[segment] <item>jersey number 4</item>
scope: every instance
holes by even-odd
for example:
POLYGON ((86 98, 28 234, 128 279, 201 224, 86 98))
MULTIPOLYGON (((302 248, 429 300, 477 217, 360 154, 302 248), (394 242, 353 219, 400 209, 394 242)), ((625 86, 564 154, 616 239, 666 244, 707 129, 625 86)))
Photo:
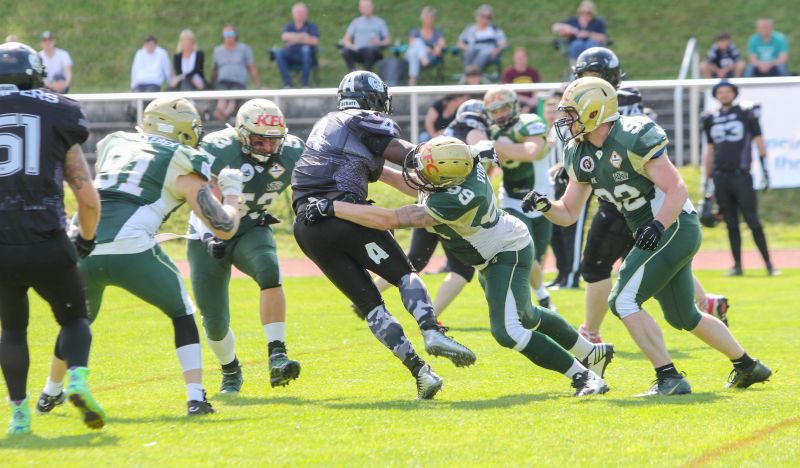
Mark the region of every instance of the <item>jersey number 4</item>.
POLYGON ((13 175, 24 168, 27 175, 38 175, 40 170, 40 116, 25 114, 2 114, 0 118, 0 149, 4 149, 7 153, 6 161, 0 162, 0 177, 13 175), (22 128, 24 132, 24 138, 14 133, 3 132, 3 130, 10 127, 22 128))

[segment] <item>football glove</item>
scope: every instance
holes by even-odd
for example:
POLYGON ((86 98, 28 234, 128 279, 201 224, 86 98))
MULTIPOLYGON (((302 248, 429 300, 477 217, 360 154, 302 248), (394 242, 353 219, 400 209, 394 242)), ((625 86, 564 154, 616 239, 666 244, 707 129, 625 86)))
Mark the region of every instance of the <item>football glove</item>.
POLYGON ((206 249, 210 256, 217 259, 222 259, 225 255, 227 246, 225 242, 215 237, 212 234, 208 233, 203 237, 202 241, 206 249))
POLYGON ((302 213, 302 220, 305 225, 310 225, 325 217, 334 217, 334 204, 332 200, 326 198, 322 198, 308 203, 302 213))
POLYGON ((554 182, 558 184, 566 186, 569 182, 569 176, 566 168, 563 165, 556 173, 554 177, 554 182))
POLYGON ((662 223, 655 219, 654 219, 649 223, 640 227, 634 232, 635 246, 643 250, 652 251, 656 250, 665 229, 662 223))
POLYGON ((477 161, 482 163, 487 162, 498 164, 498 157, 493 144, 492 140, 482 140, 474 145, 470 145, 470 150, 473 157, 477 159, 477 161))
POLYGON ((765 192, 770 190, 771 186, 770 185, 770 180, 768 171, 765 168, 763 171, 763 189, 765 192))
POLYGON ((549 211, 552 205, 550 200, 546 196, 535 191, 532 191, 525 195, 522 201, 522 208, 523 212, 528 213, 532 211, 536 211, 545 212, 549 211))
POLYGON ((223 195, 224 196, 234 196, 239 197, 242 195, 243 183, 243 173, 238 169, 233 169, 227 167, 221 170, 217 178, 218 184, 223 195))
POLYGON ((79 258, 83 259, 90 255, 90 254, 94 249, 96 245, 96 236, 89 240, 83 238, 80 234, 78 230, 76 229, 71 237, 71 239, 75 248, 79 258))

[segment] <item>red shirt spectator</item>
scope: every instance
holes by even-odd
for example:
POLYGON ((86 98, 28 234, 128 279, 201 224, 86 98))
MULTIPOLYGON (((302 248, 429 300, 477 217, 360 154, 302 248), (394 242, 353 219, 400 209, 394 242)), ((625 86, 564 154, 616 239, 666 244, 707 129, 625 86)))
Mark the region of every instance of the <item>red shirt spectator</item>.
MULTIPOLYGON (((536 69, 529 66, 527 52, 525 48, 519 47, 514 49, 513 60, 513 65, 504 70, 501 79, 502 83, 510 84, 537 83, 541 81, 539 73, 536 69)), ((517 92, 521 112, 526 113, 536 110, 538 103, 534 92, 517 92)))

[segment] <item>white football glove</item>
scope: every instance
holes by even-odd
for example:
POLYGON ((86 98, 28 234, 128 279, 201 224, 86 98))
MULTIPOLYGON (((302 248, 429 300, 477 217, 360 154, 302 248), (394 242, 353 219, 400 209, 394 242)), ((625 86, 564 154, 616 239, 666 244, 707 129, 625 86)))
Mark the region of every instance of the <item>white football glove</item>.
POLYGON ((493 141, 489 140, 482 140, 473 145, 470 145, 470 149, 472 154, 474 158, 478 158, 480 162, 488 162, 497 163, 497 155, 495 150, 493 141))
POLYGON ((233 169, 227 167, 221 170, 217 178, 217 182, 224 197, 233 196, 239 197, 242 195, 243 185, 243 173, 238 169, 233 169))

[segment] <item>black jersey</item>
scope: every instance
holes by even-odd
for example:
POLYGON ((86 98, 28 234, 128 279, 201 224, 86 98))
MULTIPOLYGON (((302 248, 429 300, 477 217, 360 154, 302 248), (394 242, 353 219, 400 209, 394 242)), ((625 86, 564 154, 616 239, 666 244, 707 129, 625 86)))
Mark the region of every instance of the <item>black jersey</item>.
POLYGON ((743 103, 732 106, 728 109, 720 109, 714 112, 706 114, 703 119, 703 127, 707 137, 707 142, 714 145, 714 170, 733 172, 740 170, 749 171, 752 160, 752 141, 754 137, 762 135, 759 121, 760 113, 760 106, 749 103, 743 103))
POLYGON ((622 88, 617 91, 617 95, 619 112, 621 115, 628 116, 643 115, 645 110, 642 101, 642 97, 640 91, 635 88, 622 88))
POLYGON ((467 144, 467 136, 471 130, 478 130, 488 134, 487 126, 483 120, 473 115, 467 115, 459 118, 450 123, 443 133, 443 136, 453 137, 467 144))
POLYGON ((329 113, 315 124, 307 140, 305 149, 292 174, 293 204, 295 208, 306 198, 334 193, 345 193, 352 194, 360 200, 366 200, 368 189, 368 183, 377 181, 382 173, 384 161, 383 154, 390 141, 400 136, 399 126, 391 119, 373 111, 349 109, 329 113))
POLYGON ((48 239, 67 226, 63 201, 63 166, 67 150, 74 145, 83 143, 88 137, 88 124, 79 104, 73 100, 42 89, 18 91, 0 90, 0 244, 32 244, 48 239))

